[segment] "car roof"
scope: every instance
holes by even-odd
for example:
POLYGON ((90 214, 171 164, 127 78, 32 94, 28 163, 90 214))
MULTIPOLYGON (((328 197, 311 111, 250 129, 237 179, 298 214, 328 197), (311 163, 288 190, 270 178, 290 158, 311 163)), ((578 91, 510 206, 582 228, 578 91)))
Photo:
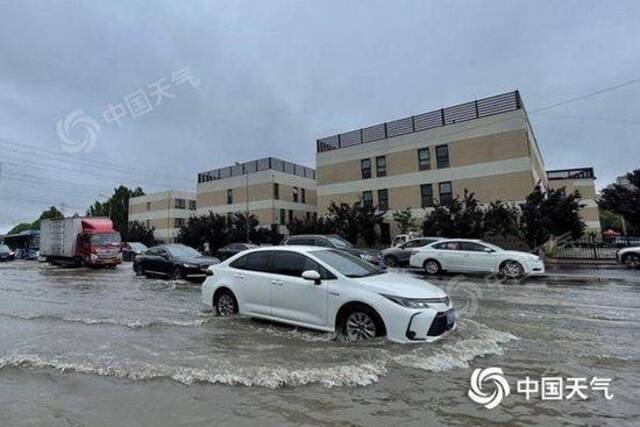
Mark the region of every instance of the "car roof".
POLYGON ((332 248, 328 248, 315 246, 299 245, 293 246, 280 246, 260 247, 242 252, 242 254, 270 251, 281 251, 307 253, 325 250, 333 250, 332 248))
POLYGON ((329 234, 325 235, 319 234, 301 234, 299 235, 295 235, 289 236, 284 240, 288 240, 294 238, 320 238, 333 237, 337 235, 333 234, 329 234))
POLYGON ((440 238, 439 242, 437 243, 450 242, 468 242, 481 243, 485 243, 485 242, 479 239, 458 238, 440 238))

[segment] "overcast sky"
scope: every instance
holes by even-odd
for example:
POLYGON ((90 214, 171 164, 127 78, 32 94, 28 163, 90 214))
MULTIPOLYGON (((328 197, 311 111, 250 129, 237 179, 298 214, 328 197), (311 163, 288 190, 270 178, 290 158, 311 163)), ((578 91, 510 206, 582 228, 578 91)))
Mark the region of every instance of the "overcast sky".
MULTIPOLYGON (((140 185, 148 192, 168 188, 195 189, 197 172, 265 156, 276 156, 314 167, 314 139, 519 88, 529 111, 640 77, 640 1, 357 1, 251 1, 229 2, 201 1, 0 1, 0 233, 19 221, 34 220, 45 207, 64 205, 65 213, 83 212, 91 201, 111 192, 116 184, 140 185), (62 144, 55 127, 59 121, 72 143, 88 128, 99 129, 87 145, 62 144), (126 108, 126 98, 136 110, 125 110, 119 125, 102 117, 109 104, 126 108), (152 96, 154 83, 159 82, 172 97, 152 96), (142 89, 154 105, 133 104, 142 89), (87 117, 63 119, 79 109, 87 117)), ((600 188, 625 171, 640 167, 640 87, 640 82, 530 116, 547 168, 595 166, 600 188)))

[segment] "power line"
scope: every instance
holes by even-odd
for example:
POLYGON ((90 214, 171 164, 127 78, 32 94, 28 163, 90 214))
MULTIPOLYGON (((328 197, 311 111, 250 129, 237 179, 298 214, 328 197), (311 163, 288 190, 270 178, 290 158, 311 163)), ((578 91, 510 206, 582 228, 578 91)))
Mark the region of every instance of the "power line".
POLYGON ((612 86, 605 88, 580 96, 572 98, 549 105, 531 110, 531 113, 537 113, 551 109, 560 106, 565 105, 592 97, 605 93, 612 91, 631 85, 635 84, 640 82, 640 78, 636 78, 617 85, 612 86))

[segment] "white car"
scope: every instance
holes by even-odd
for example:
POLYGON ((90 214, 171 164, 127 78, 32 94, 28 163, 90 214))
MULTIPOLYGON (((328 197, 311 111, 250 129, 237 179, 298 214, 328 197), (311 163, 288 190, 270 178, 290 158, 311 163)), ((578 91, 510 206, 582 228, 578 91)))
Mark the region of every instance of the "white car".
POLYGON ((543 260, 536 255, 524 252, 505 250, 499 247, 480 240, 462 239, 448 239, 428 245, 422 248, 410 258, 410 266, 423 269, 428 275, 434 275, 443 271, 458 272, 475 272, 498 273, 508 278, 520 278, 526 276, 542 275, 546 272, 543 260))
POLYGON ((202 286, 202 302, 222 317, 237 314, 271 320, 313 329, 340 333, 350 341, 365 340, 384 335, 388 340, 401 343, 431 342, 440 338, 456 326, 455 313, 447 293, 431 284, 407 274, 390 273, 356 257, 336 249, 305 246, 284 246, 250 250, 237 255, 222 263, 210 267, 211 273, 202 286))
POLYGON ((640 268, 640 247, 630 247, 628 248, 624 248, 617 252, 617 258, 618 262, 625 264, 629 268, 640 268))

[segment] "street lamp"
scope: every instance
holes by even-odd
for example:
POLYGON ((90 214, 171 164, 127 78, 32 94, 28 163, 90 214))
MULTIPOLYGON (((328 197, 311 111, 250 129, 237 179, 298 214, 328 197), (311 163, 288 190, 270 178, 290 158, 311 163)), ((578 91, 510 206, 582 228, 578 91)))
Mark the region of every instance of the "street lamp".
POLYGON ((246 176, 246 182, 245 186, 246 200, 245 217, 246 239, 246 243, 250 243, 249 239, 250 235, 249 222, 249 174, 246 170, 246 174, 244 165, 238 162, 234 162, 236 166, 242 166, 242 171, 246 176))

